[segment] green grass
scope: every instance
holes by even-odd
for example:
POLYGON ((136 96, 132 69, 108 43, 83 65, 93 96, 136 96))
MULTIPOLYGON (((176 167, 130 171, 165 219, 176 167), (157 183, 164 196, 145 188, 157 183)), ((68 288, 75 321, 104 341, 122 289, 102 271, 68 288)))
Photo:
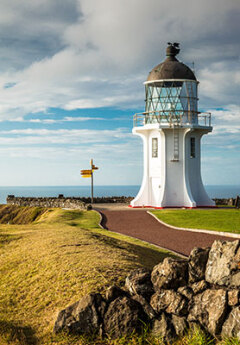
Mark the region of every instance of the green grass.
POLYGON ((199 210, 194 209, 190 210, 182 210, 162 210, 150 211, 161 220, 166 223, 177 227, 188 228, 202 229, 233 233, 240 234, 240 210, 234 209, 221 209, 199 210))
MULTIPOLYGON (((146 243, 102 229, 98 226, 99 216, 95 211, 70 211, 58 209, 47 209, 23 208, 9 207, 8 211, 12 221, 17 219, 18 224, 0 224, 0 345, 86 345, 90 344, 103 345, 150 345, 163 345, 161 339, 152 337, 146 329, 141 336, 134 335, 116 340, 80 336, 76 337, 65 334, 53 335, 52 330, 59 310, 78 300, 84 295, 90 292, 103 292, 112 284, 123 285, 126 276, 130 270, 141 266, 150 268, 171 254, 146 243), (27 218, 29 223, 25 224, 27 218)), ((184 337, 174 343, 176 345, 215 344, 217 340, 208 338, 201 330, 189 331, 184 337)), ((236 345, 240 343, 227 341, 220 345, 236 345)), ((4 206, 0 206, 0 214, 5 212, 4 206)))
MULTIPOLYGON (((21 224, 0 224, 0 256, 1 260, 0 271, 0 344, 22 344, 69 344, 69 338, 60 339, 52 337, 52 330, 58 311, 78 300, 84 295, 90 292, 103 292, 112 284, 122 285, 129 270, 139 267, 146 267, 151 268, 170 253, 137 240, 101 229, 98 225, 100 217, 95 211, 70 211, 58 209, 45 210, 36 218, 36 208, 29 208, 26 217, 30 223, 24 224, 26 220, 22 215, 26 210, 20 207, 18 209, 14 206, 8 208, 9 216, 12 220, 21 218, 21 224)), ((0 206, 0 213, 5 217, 5 206, 0 206)))

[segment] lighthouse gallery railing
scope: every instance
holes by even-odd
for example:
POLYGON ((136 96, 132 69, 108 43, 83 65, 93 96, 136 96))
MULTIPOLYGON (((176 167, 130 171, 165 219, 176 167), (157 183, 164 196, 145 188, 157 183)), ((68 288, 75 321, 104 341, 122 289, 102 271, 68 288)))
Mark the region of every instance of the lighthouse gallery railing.
POLYGON ((165 111, 153 111, 140 113, 136 113, 133 118, 133 123, 134 127, 143 126, 147 124, 155 124, 157 123, 164 126, 164 127, 169 126, 187 126, 191 125, 206 126, 211 127, 211 113, 195 113, 186 111, 186 112, 182 111, 178 114, 177 112, 173 113, 172 111, 163 110, 165 111))

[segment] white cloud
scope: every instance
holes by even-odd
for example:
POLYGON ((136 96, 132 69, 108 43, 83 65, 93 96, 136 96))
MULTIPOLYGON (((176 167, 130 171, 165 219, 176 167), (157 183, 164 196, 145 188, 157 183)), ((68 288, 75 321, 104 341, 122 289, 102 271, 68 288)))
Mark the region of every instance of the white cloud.
POLYGON ((45 111, 50 107, 57 107, 70 110, 81 108, 111 106, 131 107, 143 106, 144 94, 142 83, 146 78, 149 70, 164 58, 164 52, 167 41, 180 41, 183 46, 181 58, 190 63, 195 60, 201 85, 202 106, 210 106, 212 101, 214 107, 219 101, 224 107, 228 104, 238 104, 239 84, 239 46, 238 37, 239 21, 236 14, 240 11, 239 1, 230 0, 195 1, 185 0, 181 2, 175 0, 151 0, 147 2, 136 0, 105 0, 97 1, 91 0, 67 1, 62 8, 57 1, 41 0, 37 3, 27 1, 11 2, 4 0, 0 5, 0 13, 8 19, 8 25, 4 20, 0 25, 0 31, 15 33, 16 38, 23 39, 29 50, 34 50, 33 37, 41 46, 42 38, 49 37, 58 41, 58 46, 53 50, 46 48, 44 55, 38 58, 33 54, 31 63, 27 51, 24 69, 11 59, 12 54, 17 55, 18 51, 10 52, 10 63, 0 77, 0 85, 2 89, 0 95, 0 117, 5 119, 21 117, 28 113, 45 111), (4 88, 5 84, 13 87, 4 88), (19 27, 19 34, 15 29, 19 27), (41 34, 37 35, 39 28, 41 34))

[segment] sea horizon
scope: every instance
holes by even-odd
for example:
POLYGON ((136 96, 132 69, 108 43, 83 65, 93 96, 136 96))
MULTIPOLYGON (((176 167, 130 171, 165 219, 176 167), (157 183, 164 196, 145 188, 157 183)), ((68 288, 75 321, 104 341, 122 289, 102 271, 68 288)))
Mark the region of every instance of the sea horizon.
MULTIPOLYGON (((90 186, 79 186, 69 185, 67 186, 4 186, 0 186, 0 204, 6 204, 6 199, 8 195, 14 195, 20 197, 57 197, 60 193, 67 197, 89 197, 91 192, 90 186)), ((140 188, 140 185, 95 185, 94 188, 94 197, 102 197, 121 196, 132 197, 136 196, 140 188)), ((205 188, 210 198, 234 198, 238 195, 240 195, 240 185, 205 185, 205 188)))

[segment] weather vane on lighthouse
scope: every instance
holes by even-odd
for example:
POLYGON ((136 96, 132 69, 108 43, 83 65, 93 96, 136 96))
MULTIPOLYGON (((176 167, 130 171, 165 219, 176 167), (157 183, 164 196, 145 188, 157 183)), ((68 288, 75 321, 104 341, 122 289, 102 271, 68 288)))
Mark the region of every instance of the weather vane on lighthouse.
POLYGON ((166 59, 151 70, 145 83, 146 99, 145 112, 134 115, 134 121, 133 134, 138 135, 143 139, 144 151, 144 171, 142 183, 139 193, 131 203, 131 207, 154 207, 158 208, 169 207, 211 207, 216 205, 208 196, 202 183, 201 172, 200 142, 203 135, 212 131, 211 120, 211 113, 198 113, 198 97, 197 92, 198 82, 192 70, 184 64, 177 60, 176 55, 180 52, 179 43, 168 43, 166 51, 166 59))

